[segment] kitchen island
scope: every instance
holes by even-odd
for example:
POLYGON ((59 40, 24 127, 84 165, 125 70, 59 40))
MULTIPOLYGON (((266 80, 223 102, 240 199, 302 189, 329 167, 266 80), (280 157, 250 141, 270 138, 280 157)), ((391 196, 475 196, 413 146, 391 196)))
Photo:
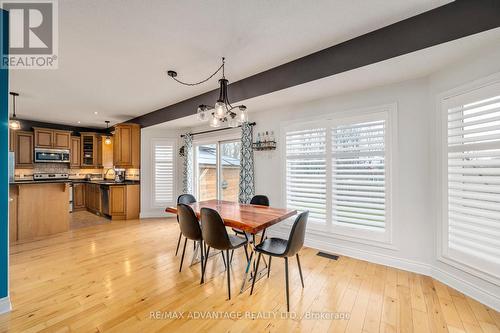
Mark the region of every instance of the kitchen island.
POLYGON ((10 197, 11 201, 10 212, 10 220, 9 224, 11 241, 21 241, 34 239, 62 232, 69 230, 69 215, 70 181, 47 181, 39 182, 15 182, 10 184, 10 197))

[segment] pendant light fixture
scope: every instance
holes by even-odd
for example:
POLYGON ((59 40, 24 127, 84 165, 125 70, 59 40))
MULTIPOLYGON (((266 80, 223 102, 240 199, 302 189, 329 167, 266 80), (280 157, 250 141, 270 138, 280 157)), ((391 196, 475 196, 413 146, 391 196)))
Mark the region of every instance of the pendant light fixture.
POLYGON ((225 78, 225 59, 223 56, 221 66, 211 75, 207 78, 201 81, 193 83, 187 83, 177 79, 177 72, 170 70, 166 74, 180 84, 188 86, 195 86, 206 82, 216 75, 218 72, 222 71, 222 77, 219 81, 219 97, 213 107, 205 104, 199 105, 197 109, 197 119, 201 121, 208 121, 211 127, 220 127, 223 123, 227 123, 228 127, 237 127, 243 123, 248 121, 247 109, 245 105, 232 106, 228 98, 228 85, 229 81, 225 78))
POLYGON ((12 117, 9 121, 9 128, 12 130, 19 130, 21 127, 20 123, 16 118, 16 97, 20 95, 19 94, 14 92, 10 92, 10 95, 12 95, 13 112, 13 116, 12 117))
POLYGON ((106 134, 107 134, 104 142, 106 145, 110 145, 112 143, 111 138, 109 132, 109 125, 110 121, 105 121, 106 125, 106 134))

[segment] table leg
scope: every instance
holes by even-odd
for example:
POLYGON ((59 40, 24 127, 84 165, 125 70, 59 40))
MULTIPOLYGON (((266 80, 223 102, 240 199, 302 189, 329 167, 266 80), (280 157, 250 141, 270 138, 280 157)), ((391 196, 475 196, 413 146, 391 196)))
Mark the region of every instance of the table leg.
MULTIPOLYGON (((196 242, 196 245, 195 250, 193 254, 192 260, 190 264, 190 267, 199 263, 200 263, 200 255, 199 246, 199 242, 196 242)), ((212 248, 212 250, 208 258, 204 258, 206 259, 210 258, 219 254, 222 251, 214 250, 212 248)), ((205 250, 206 252, 206 249, 205 250)))
MULTIPOLYGON (((256 280, 260 280, 263 277, 267 275, 267 269, 268 265, 263 256, 261 259, 264 259, 264 267, 260 271, 256 272, 255 250, 254 248, 256 244, 256 235, 252 233, 252 241, 253 247, 251 248, 250 259, 247 264, 241 288, 239 293, 242 293, 251 286, 253 275, 257 273, 256 280), (250 268, 253 267, 253 269, 250 268)), ((265 229, 263 230, 261 241, 264 239, 265 229)))

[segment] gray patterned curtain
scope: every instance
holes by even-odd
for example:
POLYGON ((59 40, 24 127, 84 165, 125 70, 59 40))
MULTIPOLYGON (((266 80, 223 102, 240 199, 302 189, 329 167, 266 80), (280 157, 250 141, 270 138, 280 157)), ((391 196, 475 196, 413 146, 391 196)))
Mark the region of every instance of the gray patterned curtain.
POLYGON ((192 134, 185 134, 183 138, 184 140, 184 153, 183 176, 183 194, 193 194, 193 151, 192 134))
POLYGON ((255 194, 254 175, 254 159, 252 146, 253 140, 253 133, 252 126, 250 126, 248 122, 244 122, 241 127, 242 130, 241 141, 240 174, 239 191, 239 203, 249 203, 251 199, 255 194))

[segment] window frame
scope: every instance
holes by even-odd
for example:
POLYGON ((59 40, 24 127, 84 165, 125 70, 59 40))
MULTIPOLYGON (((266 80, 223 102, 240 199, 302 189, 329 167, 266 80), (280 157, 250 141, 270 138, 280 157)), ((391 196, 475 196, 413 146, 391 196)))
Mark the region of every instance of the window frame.
POLYGON ((193 191, 198 199, 199 197, 198 179, 197 156, 197 145, 204 145, 215 144, 217 152, 216 155, 216 185, 217 183, 216 194, 217 200, 221 200, 221 184, 220 179, 222 171, 221 162, 220 145, 224 143, 237 142, 241 142, 241 133, 239 132, 237 133, 234 132, 223 135, 210 135, 202 136, 193 140, 193 191))
POLYGON ((337 238, 372 245, 393 248, 393 239, 394 201, 397 196, 394 192, 397 173, 394 163, 397 152, 397 103, 383 105, 365 108, 342 111, 311 118, 282 122, 280 132, 281 157, 282 183, 282 206, 287 208, 286 185, 287 178, 286 167, 287 163, 286 146, 286 134, 290 131, 310 128, 316 125, 327 130, 326 137, 327 142, 326 151, 326 182, 327 186, 326 199, 327 204, 326 208, 327 214, 325 226, 314 222, 308 225, 309 232, 316 234, 330 234, 337 238), (335 225, 333 221, 332 186, 332 136, 331 131, 334 126, 359 122, 364 122, 374 120, 385 120, 386 127, 385 138, 386 203, 385 214, 385 231, 365 230, 354 227, 335 225))
POLYGON ((448 228, 449 230, 448 210, 448 109, 459 102, 465 104, 472 98, 483 98, 492 91, 499 91, 492 86, 500 84, 500 72, 485 78, 477 80, 445 92, 441 93, 436 96, 436 114, 437 124, 436 128, 437 160, 438 167, 437 182, 439 185, 436 192, 438 201, 437 218, 438 223, 436 223, 437 233, 436 247, 437 253, 437 260, 448 265, 452 266, 491 283, 500 284, 500 279, 497 274, 482 267, 478 262, 476 257, 468 257, 472 260, 460 260, 465 254, 456 255, 455 250, 449 249, 448 228), (450 104, 450 99, 455 99, 455 103, 450 104))
POLYGON ((163 208, 167 205, 173 205, 176 203, 177 183, 177 172, 178 162, 177 153, 178 149, 177 140, 170 138, 152 138, 151 141, 150 151, 151 153, 151 192, 151 208, 163 208), (172 201, 164 203, 158 203, 155 198, 156 178, 155 174, 156 169, 155 146, 159 143, 163 143, 170 144, 173 150, 172 161, 172 166, 173 170, 172 175, 173 179, 172 186, 172 201))

